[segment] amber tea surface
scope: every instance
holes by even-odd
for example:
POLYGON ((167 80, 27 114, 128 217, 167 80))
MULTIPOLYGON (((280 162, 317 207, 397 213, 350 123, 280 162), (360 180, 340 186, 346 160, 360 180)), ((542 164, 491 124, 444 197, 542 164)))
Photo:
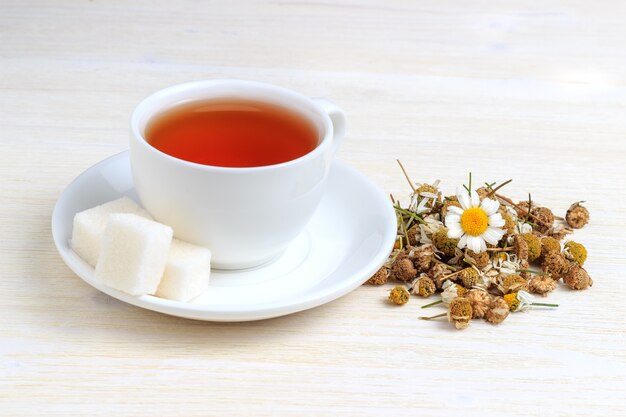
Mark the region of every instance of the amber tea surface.
POLYGON ((145 133, 146 140, 155 148, 174 157, 199 164, 224 167, 254 167, 278 164, 298 158, 313 150, 319 144, 319 134, 312 122, 294 111, 271 104, 250 101, 212 100, 186 103, 172 108, 156 116, 148 123, 145 133))

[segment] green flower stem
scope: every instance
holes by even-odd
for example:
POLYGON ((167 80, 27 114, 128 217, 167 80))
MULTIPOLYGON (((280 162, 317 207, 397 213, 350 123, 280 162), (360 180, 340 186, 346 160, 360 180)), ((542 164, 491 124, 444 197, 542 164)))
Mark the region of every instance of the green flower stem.
POLYGON ((559 304, 541 303, 531 303, 531 305, 536 306, 554 307, 559 307, 559 304))
POLYGON ((417 220, 419 223, 426 224, 426 223, 421 217, 414 213, 408 210, 402 208, 398 206, 397 206, 395 207, 394 207, 396 211, 401 212, 399 213, 405 214, 417 220))
POLYGON ((441 313, 441 314, 429 317, 419 317, 419 319, 424 320, 431 320, 442 317, 447 316, 448 313, 441 313))
POLYGON ((422 308, 426 308, 443 303, 443 300, 440 300, 433 302, 423 306, 420 307, 422 308))

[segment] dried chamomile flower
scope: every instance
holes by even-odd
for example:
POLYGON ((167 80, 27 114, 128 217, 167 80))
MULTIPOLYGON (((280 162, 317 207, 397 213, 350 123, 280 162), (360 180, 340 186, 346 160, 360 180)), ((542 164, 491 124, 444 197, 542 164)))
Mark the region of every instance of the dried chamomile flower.
POLYGON ((565 243, 563 253, 567 259, 576 262, 580 266, 582 266, 587 258, 587 251, 584 245, 573 241, 569 241, 565 243))
POLYGON ((414 265, 418 272, 427 272, 431 267, 435 261, 435 252, 436 248, 431 244, 427 244, 412 248, 409 252, 408 257, 413 260, 414 265))
POLYGON ((398 259, 394 262, 391 268, 391 277, 397 280, 405 282, 410 281, 417 276, 417 271, 414 266, 412 261, 405 257, 404 258, 398 259))
POLYGON ((506 294, 502 297, 509 307, 509 311, 513 312, 526 311, 532 306, 554 307, 558 307, 558 304, 538 303, 534 302, 534 298, 529 292, 524 291, 517 292, 506 294))
POLYGON ((541 242, 538 237, 531 233, 525 233, 520 235, 526 241, 528 248, 528 262, 532 262, 539 258, 541 254, 541 242))
POLYGON ((437 289, 442 289, 442 287, 447 278, 446 278, 449 272, 448 268, 445 264, 441 263, 435 263, 430 269, 427 274, 432 279, 435 284, 437 289))
POLYGON ((553 279, 558 280, 568 271, 569 267, 569 263, 561 253, 557 252, 548 252, 545 256, 542 263, 542 267, 543 271, 551 275, 553 279))
POLYGON ((408 229, 406 234, 408 239, 408 244, 414 246, 418 245, 419 244, 420 234, 420 229, 419 224, 415 224, 408 229))
POLYGON ((456 207, 461 208, 461 204, 459 203, 458 198, 457 196, 450 196, 444 198, 443 204, 441 208, 440 213, 443 219, 447 215, 449 208, 449 207, 453 206, 456 207))
POLYGON ((411 290, 413 293, 425 298, 429 297, 436 292, 436 288, 435 284, 432 279, 425 274, 423 274, 412 283, 411 290))
POLYGON ((494 324, 498 324, 505 320, 508 316, 510 311, 508 303, 501 297, 496 297, 492 299, 488 309, 485 314, 485 318, 489 323, 494 324))
POLYGON ((511 275, 505 275, 500 277, 500 283, 499 288, 502 293, 505 294, 516 292, 521 290, 528 291, 528 281, 519 275, 513 274, 511 275))
POLYGON ((473 314, 472 318, 483 318, 487 312, 490 308, 492 298, 486 290, 480 289, 472 289, 468 291, 466 296, 470 302, 472 307, 473 314))
POLYGON ((468 289, 479 283, 481 280, 480 274, 478 270, 472 267, 467 267, 469 268, 465 268, 458 272, 458 276, 457 279, 460 280, 463 286, 468 289))
POLYGON ((528 244, 525 238, 521 234, 517 234, 512 236, 513 242, 514 252, 518 259, 523 260, 528 260, 529 255, 529 251, 528 244))
POLYGON ((419 242, 422 244, 431 244, 432 240, 431 239, 432 235, 436 233, 444 227, 443 223, 439 219, 432 215, 428 215, 423 218, 424 223, 420 223, 420 238, 419 242))
POLYGON ((518 202, 515 208, 518 217, 523 218, 527 217, 529 212, 530 207, 529 204, 528 200, 524 200, 526 201, 522 201, 518 202))
POLYGON ((386 283, 389 277, 389 269, 383 266, 369 279, 366 282, 366 284, 375 285, 381 285, 386 283))
MULTIPOLYGON (((441 195, 440 190, 439 192, 438 186, 439 180, 432 184, 419 184, 415 191, 415 195, 416 194, 427 197, 434 201, 439 199, 441 195)), ((430 204, 432 207, 432 202, 430 204)))
POLYGON ((472 307, 470 302, 467 298, 463 297, 457 297, 451 301, 448 312, 448 321, 454 324, 456 329, 464 329, 468 327, 473 315, 472 307))
POLYGON ((589 211, 578 202, 571 205, 566 214, 565 219, 568 225, 575 229, 580 229, 588 223, 589 219, 589 211))
POLYGON ((536 224, 536 229, 541 232, 545 232, 552 227, 555 219, 554 215, 550 209, 545 207, 535 207, 530 211, 537 221, 536 224))
POLYGON ((490 195, 491 191, 489 188, 485 187, 481 187, 476 189, 476 193, 481 200, 483 200, 486 198, 490 198, 489 193, 490 195))
POLYGON ((549 275, 537 275, 531 278, 528 285, 530 292, 541 295, 546 296, 550 292, 554 290, 557 286, 557 282, 549 275))
POLYGON ((567 272, 563 277, 564 283, 570 288, 574 290, 583 290, 593 285, 593 281, 588 274, 585 269, 579 266, 574 264, 567 272))
POLYGON ((464 261, 470 265, 472 265, 481 270, 487 266, 490 262, 490 257, 488 252, 484 252, 476 253, 470 249, 466 249, 464 255, 464 261))
POLYGON ((557 224, 545 233, 549 236, 552 237, 558 241, 560 241, 564 239, 567 235, 574 232, 570 229, 565 228, 562 224, 557 224))
POLYGON ((553 237, 549 236, 545 236, 540 238, 541 246, 541 254, 540 261, 545 257, 546 253, 552 251, 557 252, 561 252, 561 246, 559 241, 553 237))
POLYGON ((441 293, 442 301, 444 304, 448 305, 454 298, 459 297, 463 297, 467 293, 467 289, 460 285, 449 280, 443 283, 443 292, 441 293))
POLYGON ((388 299, 391 303, 398 305, 404 305, 409 301, 410 295, 408 291, 405 287, 401 286, 397 286, 390 290, 389 294, 388 299))
POLYGON ((447 257, 449 258, 455 256, 458 243, 459 243, 459 239, 453 239, 448 237, 448 229, 444 227, 432 235, 431 238, 433 245, 447 257))

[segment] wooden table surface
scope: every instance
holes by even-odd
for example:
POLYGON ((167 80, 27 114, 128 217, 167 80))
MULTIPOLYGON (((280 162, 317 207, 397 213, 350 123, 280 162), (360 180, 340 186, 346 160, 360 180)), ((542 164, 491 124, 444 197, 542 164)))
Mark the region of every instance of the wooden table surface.
POLYGON ((0 10, 0 415, 110 416, 301 415, 368 416, 394 415, 559 416, 626 416, 626 250, 626 116, 626 3, 622 1, 314 1, 38 1, 2 0, 0 10), (73 274, 57 254, 51 238, 50 221, 55 200, 72 179, 93 164, 128 147, 127 125, 133 107, 150 92, 183 81, 227 77, 265 81, 336 101, 348 114, 348 135, 337 157, 361 170, 386 191, 405 197, 409 190, 394 160, 400 157, 416 181, 442 180, 445 191, 452 193, 471 171, 477 181, 514 180, 507 193, 522 200, 531 191, 534 199, 562 213, 573 201, 586 200, 592 216, 591 224, 574 235, 590 249, 587 267, 596 283, 588 292, 558 291, 548 298, 562 307, 513 315, 498 327, 479 321, 460 333, 446 323, 418 321, 420 298, 399 309, 385 303, 386 287, 363 287, 322 307, 277 319, 244 323, 210 323, 175 318, 130 306, 96 291, 73 274))

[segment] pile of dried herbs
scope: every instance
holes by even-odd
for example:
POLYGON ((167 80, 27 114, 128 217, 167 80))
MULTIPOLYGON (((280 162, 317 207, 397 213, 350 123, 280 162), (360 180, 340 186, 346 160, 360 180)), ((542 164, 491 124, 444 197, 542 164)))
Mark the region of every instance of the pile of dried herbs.
POLYGON ((426 298, 438 293, 441 299, 422 307, 443 304, 449 309, 446 313, 424 318, 428 320, 444 316, 459 329, 466 328, 472 319, 483 318, 493 324, 502 323, 511 312, 524 311, 533 306, 554 307, 558 305, 535 302, 533 294, 545 296, 555 289, 560 281, 573 290, 583 290, 594 284, 583 266, 588 252, 582 244, 566 239, 575 229, 582 228, 589 220, 589 211, 578 202, 572 204, 564 218, 556 216, 549 208, 538 205, 529 195, 528 199, 515 203, 500 190, 512 180, 500 184, 486 183, 474 190, 470 173, 469 183, 458 189, 455 195, 443 196, 438 181, 432 184, 419 184, 410 180, 402 164, 398 162, 411 187, 408 206, 404 207, 391 196, 397 215, 398 226, 396 244, 387 262, 366 284, 381 285, 389 281, 405 283, 392 288, 388 297, 390 302, 400 305, 408 303, 411 294, 426 298))

